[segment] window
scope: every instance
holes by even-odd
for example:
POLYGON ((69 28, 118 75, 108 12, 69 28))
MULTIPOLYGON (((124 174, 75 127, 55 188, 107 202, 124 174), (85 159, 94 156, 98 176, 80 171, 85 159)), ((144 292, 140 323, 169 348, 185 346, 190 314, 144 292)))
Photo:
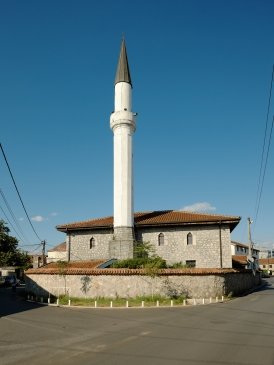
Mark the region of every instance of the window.
POLYGON ((267 267, 265 266, 267 265, 263 265, 263 268, 267 267))
POLYGON ((90 240, 90 248, 91 250, 94 246, 95 248, 95 239, 92 237, 90 240))
POLYGON ((161 232, 158 236, 158 245, 160 246, 164 245, 164 234, 162 233, 161 232))
POLYGON ((193 268, 196 267, 196 260, 186 260, 186 263, 187 267, 193 268))
POLYGON ((270 263, 269 268, 272 268, 272 264, 271 265, 270 263))
POLYGON ((187 236, 187 245, 192 245, 193 243, 193 237, 191 233, 188 233, 187 236))

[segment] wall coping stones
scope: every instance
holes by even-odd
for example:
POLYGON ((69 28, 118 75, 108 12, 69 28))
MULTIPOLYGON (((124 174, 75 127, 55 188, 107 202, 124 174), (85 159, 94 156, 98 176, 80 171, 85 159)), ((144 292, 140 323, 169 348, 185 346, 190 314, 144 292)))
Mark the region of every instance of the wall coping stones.
MULTIPOLYGON (((124 268, 126 269, 109 268, 103 269, 83 267, 70 267, 59 269, 56 267, 45 267, 47 266, 34 269, 30 269, 25 272, 26 275, 31 274, 37 275, 41 274, 45 275, 92 275, 96 276, 103 275, 122 276, 141 275, 149 276, 149 271, 145 269, 132 269, 124 268)), ((215 268, 190 268, 188 269, 160 269, 157 271, 157 275, 162 276, 184 276, 188 275, 193 276, 215 275, 219 275, 234 274, 243 273, 250 274, 251 270, 247 269, 233 269, 229 268, 225 269, 215 268)))

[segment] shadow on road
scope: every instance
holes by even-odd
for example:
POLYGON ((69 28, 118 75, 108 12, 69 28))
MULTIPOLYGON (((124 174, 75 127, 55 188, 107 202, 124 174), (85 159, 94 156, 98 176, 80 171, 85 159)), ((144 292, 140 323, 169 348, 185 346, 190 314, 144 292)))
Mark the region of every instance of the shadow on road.
POLYGON ((16 291, 17 292, 13 292, 11 288, 0 288, 0 318, 4 316, 10 315, 12 314, 30 310, 35 309, 41 307, 41 305, 34 303, 30 303, 25 300, 24 294, 25 290, 23 287, 19 287, 16 291))
POLYGON ((274 285, 273 287, 274 281, 274 277, 271 277, 267 279, 265 278, 262 279, 262 285, 258 288, 254 290, 254 292, 258 292, 265 291, 274 290, 274 285))

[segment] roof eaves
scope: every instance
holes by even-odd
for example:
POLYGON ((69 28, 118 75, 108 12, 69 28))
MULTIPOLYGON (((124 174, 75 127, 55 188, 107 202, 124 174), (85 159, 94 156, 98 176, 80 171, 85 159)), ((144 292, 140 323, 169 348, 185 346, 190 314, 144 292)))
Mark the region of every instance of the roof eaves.
POLYGON ((78 230, 76 231, 83 230, 89 230, 102 229, 113 228, 113 225, 111 224, 109 225, 105 225, 87 226, 72 226, 74 227, 66 226, 58 226, 55 228, 59 231, 64 232, 73 231, 78 230))

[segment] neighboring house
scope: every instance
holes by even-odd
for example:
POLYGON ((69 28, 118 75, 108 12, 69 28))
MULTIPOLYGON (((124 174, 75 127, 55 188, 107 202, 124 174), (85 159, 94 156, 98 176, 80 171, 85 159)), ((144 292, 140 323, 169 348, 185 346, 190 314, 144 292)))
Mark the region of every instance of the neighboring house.
POLYGON ((261 270, 266 271, 267 271, 269 275, 273 275, 272 274, 274 270, 274 258, 268 257, 270 258, 263 258, 259 259, 259 265, 261 270))
MULTIPOLYGON (((41 254, 29 254, 29 256, 31 257, 32 267, 35 268, 33 269, 38 268, 43 266, 43 255, 41 254)), ((48 263, 47 262, 47 257, 45 257, 45 262, 44 264, 48 263)))
POLYGON ((55 262, 60 261, 65 261, 67 260, 66 243, 67 242, 64 242, 54 247, 53 249, 49 250, 48 249, 47 263, 55 262))
MULTIPOLYGON (((135 213, 134 218, 134 234, 136 242, 148 242, 152 245, 154 253, 165 259, 169 263, 181 262, 190 266, 201 268, 232 268, 231 247, 231 233, 240 221, 240 217, 187 212, 183 211, 156 211, 135 213)), ((113 217, 106 217, 97 219, 56 226, 58 230, 67 234, 67 256, 69 261, 99 259, 106 259, 117 258, 112 248, 113 241, 115 241, 113 225, 113 217)), ((119 241, 122 246, 123 242, 119 241)))
MULTIPOLYGON (((231 241, 231 251, 232 257, 233 267, 238 268, 242 267, 246 268, 250 268, 250 263, 248 260, 250 257, 250 247, 248 244, 244 244, 236 241, 231 241)), ((259 267, 259 261, 258 263, 259 257, 259 252, 261 251, 253 247, 252 250, 251 259, 252 259, 256 269, 260 268, 259 267)))
POLYGON ((260 247, 260 252, 259 256, 260 260, 262 258, 270 258, 272 257, 273 259, 274 255, 274 249, 271 249, 263 247, 261 249, 260 247))
MULTIPOLYGON (((249 251, 250 246, 248 244, 244 244, 236 241, 231 241, 231 251, 232 255, 244 255, 248 257, 250 249, 249 251)), ((259 256, 260 250, 254 247, 252 249, 252 257, 256 259, 257 261, 259 258, 259 256)))

